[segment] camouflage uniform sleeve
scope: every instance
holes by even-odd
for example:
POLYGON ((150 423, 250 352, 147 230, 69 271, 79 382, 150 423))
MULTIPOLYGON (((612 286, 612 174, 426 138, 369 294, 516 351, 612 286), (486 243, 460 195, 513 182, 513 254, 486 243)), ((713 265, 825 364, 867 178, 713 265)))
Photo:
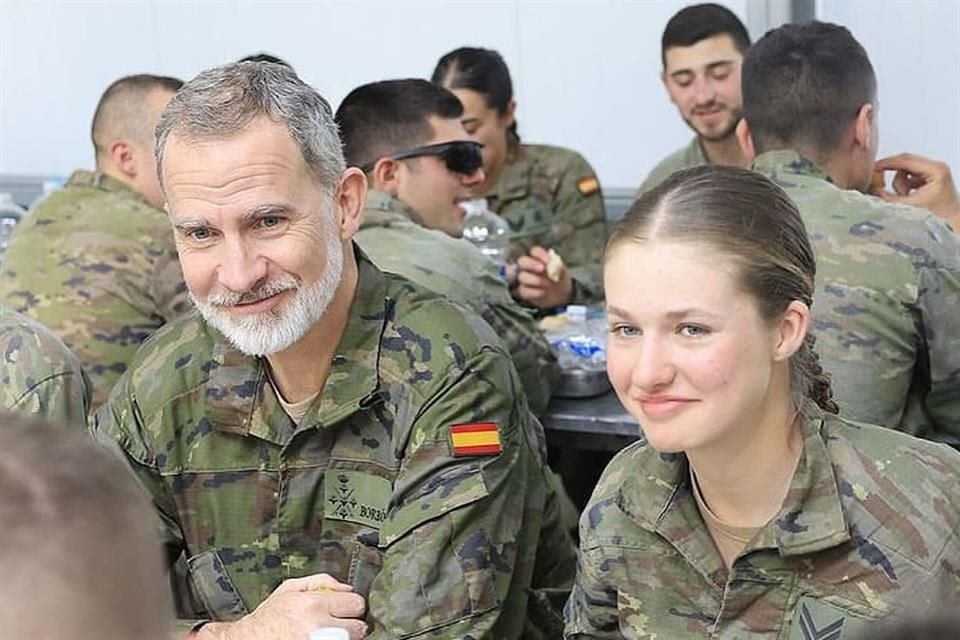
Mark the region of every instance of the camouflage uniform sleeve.
POLYGON ((77 365, 76 369, 59 372, 35 383, 10 409, 14 411, 38 415, 56 424, 85 429, 87 425, 87 414, 90 408, 91 386, 86 374, 77 365))
POLYGON ((564 612, 565 623, 564 638, 602 638, 621 639, 618 622, 619 618, 616 587, 607 583, 603 567, 614 559, 605 557, 603 547, 595 544, 594 533, 590 524, 589 512, 585 512, 581 520, 580 533, 581 539, 577 565, 577 574, 573 589, 564 612))
POLYGON ((179 557, 184 548, 184 539, 177 519, 174 500, 161 478, 154 455, 146 439, 146 427, 130 383, 130 374, 123 375, 111 393, 108 402, 101 406, 91 418, 90 431, 95 440, 126 463, 149 497, 157 513, 160 538, 166 548, 171 564, 179 557))
MULTIPOLYGON (((924 402, 925 410, 936 432, 960 436, 960 319, 960 268, 923 268, 919 276, 917 305, 922 318, 930 369, 930 387, 924 402)), ((960 241, 951 243, 960 255, 960 241)))
POLYGON ((555 224, 569 225, 569 235, 565 236, 555 248, 568 266, 574 279, 574 287, 571 299, 572 304, 590 304, 603 300, 601 260, 607 237, 607 226, 602 192, 593 169, 583 157, 574 153, 571 160, 563 170, 554 203, 555 224), (588 191, 596 185, 596 189, 586 195, 581 190, 581 184, 588 191))
POLYGON ((500 337, 510 354, 526 395, 531 411, 538 416, 545 412, 560 374, 559 364, 550 346, 542 332, 537 327, 533 315, 518 304, 509 299, 502 304, 492 303, 483 311, 482 316, 500 337))
POLYGON ((86 429, 91 397, 91 385, 78 360, 54 337, 27 326, 23 326, 3 333, 0 337, 2 356, 0 363, 0 379, 3 383, 0 395, 2 407, 9 410, 38 416, 57 424, 86 429))
POLYGON ((436 637, 501 640, 520 637, 525 621, 529 587, 534 582, 536 549, 540 534, 546 490, 542 460, 536 449, 534 424, 518 389, 519 383, 505 353, 486 346, 473 356, 452 365, 417 415, 401 455, 403 462, 395 483, 391 512, 380 531, 381 569, 371 587, 368 605, 369 640, 436 637), (501 452, 487 455, 455 455, 449 428, 456 424, 496 423, 501 452))

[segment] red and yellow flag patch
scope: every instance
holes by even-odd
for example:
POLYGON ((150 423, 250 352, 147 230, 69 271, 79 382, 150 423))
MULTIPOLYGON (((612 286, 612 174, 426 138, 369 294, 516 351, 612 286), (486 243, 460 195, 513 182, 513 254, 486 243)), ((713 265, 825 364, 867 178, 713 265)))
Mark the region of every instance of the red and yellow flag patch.
POLYGON ((459 456, 498 455, 502 450, 497 423, 490 422, 482 423, 460 424, 450 427, 453 455, 459 456))
POLYGON ((597 177, 584 177, 576 182, 577 188, 582 195, 585 196, 591 195, 599 190, 600 186, 597 177))

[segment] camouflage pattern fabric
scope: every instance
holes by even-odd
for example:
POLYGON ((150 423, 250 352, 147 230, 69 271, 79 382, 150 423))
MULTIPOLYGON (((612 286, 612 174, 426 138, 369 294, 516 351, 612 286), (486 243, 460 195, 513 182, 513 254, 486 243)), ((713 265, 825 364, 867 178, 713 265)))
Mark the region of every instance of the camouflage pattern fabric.
POLYGON ((843 416, 851 419, 899 429, 922 437, 960 436, 960 239, 942 220, 926 210, 888 203, 860 192, 838 189, 817 166, 792 151, 775 151, 757 157, 752 168, 777 181, 798 206, 813 244, 817 261, 817 283, 813 309, 813 327, 824 369, 832 374, 834 391, 843 416))
POLYGON ((453 238, 441 232, 425 228, 416 212, 404 203, 383 192, 370 190, 356 240, 370 258, 382 269, 399 274, 476 312, 493 328, 510 354, 517 370, 531 409, 538 416, 547 409, 552 389, 559 377, 559 366, 549 344, 537 327, 533 315, 513 299, 505 282, 498 274, 497 266, 467 241, 453 238))
POLYGON ((85 429, 90 401, 90 385, 77 358, 46 328, 26 317, 0 305, 0 406, 3 410, 36 415, 56 424, 85 429))
POLYGON ((716 549, 691 493, 688 464, 684 454, 660 454, 641 441, 626 448, 608 465, 581 519, 581 552, 576 583, 566 610, 565 638, 699 638, 804 640, 857 638, 879 620, 952 608, 960 604, 960 455, 953 449, 882 428, 848 421, 810 409, 804 425, 804 451, 780 512, 753 537, 728 571, 716 549))
POLYGON ((538 245, 555 250, 569 267, 575 282, 571 304, 590 304, 603 300, 601 267, 600 263, 607 236, 605 209, 601 189, 593 169, 581 155, 571 150, 552 146, 522 144, 511 147, 506 165, 496 183, 486 195, 490 210, 498 213, 507 221, 513 234, 510 250, 511 259, 527 254, 532 247, 538 245))
POLYGON ((694 137, 692 141, 685 147, 669 155, 652 169, 636 193, 634 199, 638 198, 645 193, 658 185, 675 172, 683 169, 706 164, 707 160, 699 141, 699 137, 694 137))
POLYGON ((369 638, 517 638, 524 627, 529 589, 569 584, 576 566, 570 536, 549 520, 557 511, 547 486, 543 429, 527 408, 513 365, 486 324, 443 298, 395 275, 384 274, 360 255, 358 291, 322 393, 299 424, 292 424, 267 379, 266 361, 238 353, 194 312, 164 327, 145 344, 94 421, 93 433, 101 441, 118 443, 155 502, 173 558, 186 551, 192 588, 202 615, 221 620, 235 619, 253 609, 285 579, 324 572, 352 585, 368 602, 369 638), (485 455, 455 455, 451 426, 484 423, 495 424, 502 452, 485 455))
POLYGON ((178 263, 172 230, 165 213, 150 206, 133 189, 103 174, 76 171, 63 189, 55 192, 18 225, 4 258, 0 284, 0 301, 48 326, 81 360, 93 384, 93 407, 100 406, 142 342, 158 327, 191 307, 178 263))

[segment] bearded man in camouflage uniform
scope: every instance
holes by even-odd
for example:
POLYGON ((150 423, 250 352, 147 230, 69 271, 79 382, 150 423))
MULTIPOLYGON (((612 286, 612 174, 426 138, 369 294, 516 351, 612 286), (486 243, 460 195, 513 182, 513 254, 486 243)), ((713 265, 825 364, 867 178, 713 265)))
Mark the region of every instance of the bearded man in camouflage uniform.
POLYGON ((0 305, 0 390, 0 409, 40 416, 52 423, 85 429, 90 401, 90 384, 78 360, 57 337, 40 324, 20 314, 0 305))
POLYGON ((574 556, 564 531, 548 522, 556 507, 547 488, 542 429, 529 412, 508 354, 482 319, 404 279, 380 272, 352 242, 364 204, 367 183, 360 169, 346 168, 329 105, 287 67, 250 61, 205 71, 185 86, 167 107, 157 129, 157 157, 186 283, 199 310, 170 324, 147 341, 94 423, 96 437, 118 444, 157 505, 171 558, 185 552, 197 614, 216 620, 196 628, 196 638, 305 638, 311 629, 326 626, 346 627, 352 638, 515 638, 523 632, 530 589, 570 580, 574 556))
POLYGON ((756 156, 751 167, 776 181, 797 205, 810 234, 818 264, 814 327, 822 363, 835 380, 834 388, 842 417, 899 429, 925 438, 957 438, 960 428, 960 239, 944 221, 929 211, 865 195, 874 175, 878 141, 877 83, 868 55, 845 27, 815 21, 804 25, 786 25, 769 33, 748 51, 743 68, 744 120, 737 132, 744 147, 756 156))
POLYGON ((152 150, 153 130, 162 110, 182 82, 174 78, 138 74, 117 80, 102 94, 93 120, 92 137, 96 153, 96 171, 74 171, 64 188, 52 194, 19 224, 4 257, 0 286, 0 301, 49 327, 80 359, 94 384, 93 409, 102 404, 142 342, 157 328, 190 308, 160 190, 152 150))

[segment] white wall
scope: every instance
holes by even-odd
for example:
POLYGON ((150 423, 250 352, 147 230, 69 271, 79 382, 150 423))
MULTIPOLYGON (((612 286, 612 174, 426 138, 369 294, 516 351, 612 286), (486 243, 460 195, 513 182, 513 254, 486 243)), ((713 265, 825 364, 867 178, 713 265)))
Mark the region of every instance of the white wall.
MULTIPOLYGON (((0 0, 0 173, 62 175, 93 163, 88 127, 96 101, 107 84, 121 75, 140 72, 166 73, 187 79, 203 68, 264 49, 285 58, 335 106, 356 85, 383 78, 428 75, 440 54, 465 43, 495 48, 503 53, 513 73, 522 136, 527 140, 570 146, 587 155, 607 187, 634 187, 662 156, 686 143, 690 134, 659 86, 659 37, 668 18, 689 0, 317 0, 313 1, 207 0, 0 0)), ((960 2, 951 0, 817 0, 818 17, 848 25, 870 54, 880 79, 881 154, 910 150, 946 160, 960 174, 960 2)), ((777 0, 722 0, 745 20, 749 9, 777 0)))
MULTIPOLYGON (((686 143, 690 135, 666 97, 659 81, 659 40, 664 24, 687 0, 610 1, 466 0, 265 1, 251 0, 0 0, 0 174, 68 174, 72 169, 93 165, 88 125, 99 94, 113 79, 130 73, 151 72, 189 78, 202 69, 264 49, 286 59, 336 107, 349 90, 362 83, 391 77, 428 76, 440 55, 461 45, 479 45, 500 49, 513 73, 521 133, 526 140, 572 147, 587 155, 607 187, 634 187, 660 158, 686 143)), ((745 20, 747 0, 723 0, 745 20)))
POLYGON ((845 25, 866 49, 878 77, 881 156, 907 151, 926 155, 948 162, 960 186, 960 2, 950 0, 817 0, 817 18, 845 25))

